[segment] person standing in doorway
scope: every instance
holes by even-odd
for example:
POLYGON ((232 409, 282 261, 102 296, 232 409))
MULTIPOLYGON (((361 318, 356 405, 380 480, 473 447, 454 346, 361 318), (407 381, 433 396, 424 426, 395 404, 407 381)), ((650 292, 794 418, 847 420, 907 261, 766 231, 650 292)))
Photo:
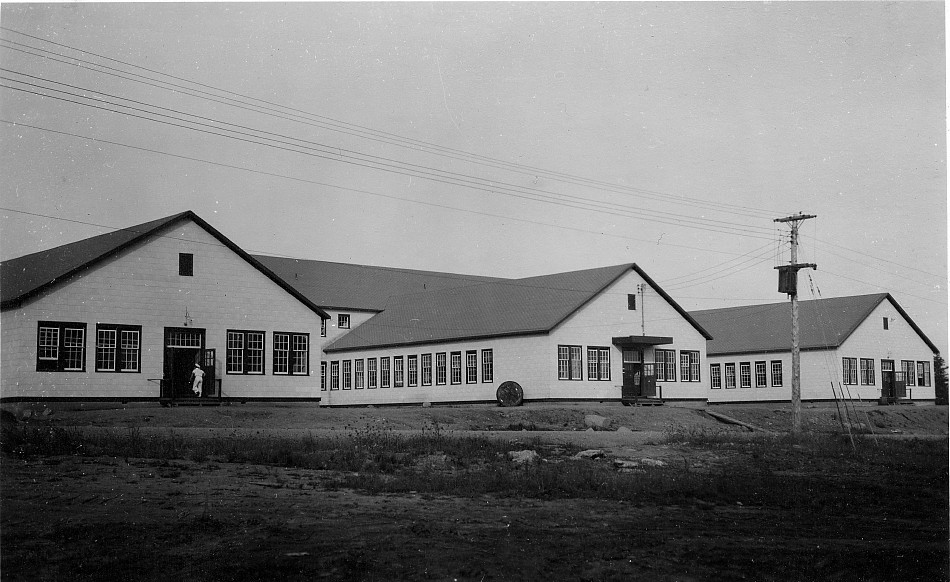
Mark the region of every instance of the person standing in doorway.
POLYGON ((192 373, 192 389, 196 396, 201 398, 202 394, 203 378, 205 374, 200 365, 201 364, 195 363, 195 368, 192 373))

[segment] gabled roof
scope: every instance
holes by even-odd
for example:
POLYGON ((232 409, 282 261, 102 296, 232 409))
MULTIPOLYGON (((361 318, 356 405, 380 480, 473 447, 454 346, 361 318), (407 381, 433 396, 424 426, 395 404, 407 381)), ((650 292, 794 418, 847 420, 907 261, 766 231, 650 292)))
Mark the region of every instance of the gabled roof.
POLYGON ((701 333, 708 338, 708 334, 684 311, 664 293, 634 264, 613 266, 513 280, 505 280, 397 297, 380 313, 325 348, 325 352, 331 352, 380 347, 547 333, 564 321, 628 271, 635 270, 658 291, 701 333))
POLYGON ((0 263, 0 308, 5 309, 16 306, 46 290, 94 266, 143 241, 150 236, 158 234, 184 221, 193 221, 227 247, 312 310, 323 318, 329 318, 328 314, 258 261, 191 211, 186 211, 178 214, 38 252, 8 260, 0 263))
POLYGON ((258 255, 253 255, 256 259, 290 284, 310 300, 325 309, 346 310, 382 311, 393 296, 430 291, 435 291, 468 285, 504 280, 498 278, 362 265, 258 255))
MULTIPOLYGON (((691 312, 692 316, 713 334, 714 339, 707 343, 707 356, 734 354, 779 352, 790 351, 791 337, 791 307, 789 302, 771 304, 744 306, 691 312)), ((885 300, 889 301, 934 352, 939 351, 888 292, 875 294, 803 301, 799 302, 799 344, 801 350, 835 349, 843 344, 864 320, 885 300)))

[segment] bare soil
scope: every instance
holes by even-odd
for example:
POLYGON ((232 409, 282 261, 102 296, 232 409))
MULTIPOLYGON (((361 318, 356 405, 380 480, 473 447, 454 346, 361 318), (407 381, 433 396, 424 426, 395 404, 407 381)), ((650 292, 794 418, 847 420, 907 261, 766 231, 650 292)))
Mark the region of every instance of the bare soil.
MULTIPOLYGON (((483 496, 448 496, 412 493, 371 495, 337 487, 334 472, 206 461, 64 456, 26 459, 4 455, 0 475, 0 575, 5 580, 651 580, 946 580, 948 572, 946 480, 935 494, 932 484, 901 483, 893 495, 827 507, 699 501, 669 503, 483 496)), ((157 405, 52 405, 36 407, 27 422, 62 427, 143 428, 151 430, 258 431, 262 434, 314 431, 349 431, 378 427, 415 432, 436 425, 448 431, 493 431, 494 437, 605 448, 608 458, 683 461, 698 469, 718 470, 722 453, 677 443, 677 436, 700 432, 748 435, 743 427, 719 422, 699 409, 586 404, 534 404, 512 409, 482 406, 325 409, 309 405, 246 405, 162 408, 157 405), (632 431, 588 431, 583 417, 597 413, 632 431)), ((850 427, 880 436, 947 438, 948 407, 856 406, 850 427)), ((788 405, 717 406, 709 409, 767 430, 786 430, 791 421, 788 405)), ((840 432, 842 428, 835 405, 805 406, 804 425, 809 432, 840 432)), ((841 490, 861 484, 837 475, 838 467, 818 467, 813 486, 841 490)), ((566 453, 556 446, 539 447, 545 461, 556 462, 566 453)))

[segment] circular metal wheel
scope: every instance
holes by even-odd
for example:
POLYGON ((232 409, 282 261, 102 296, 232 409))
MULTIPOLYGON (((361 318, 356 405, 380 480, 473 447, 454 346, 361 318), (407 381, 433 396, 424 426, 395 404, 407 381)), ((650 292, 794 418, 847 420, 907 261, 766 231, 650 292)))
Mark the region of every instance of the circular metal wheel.
POLYGON ((517 382, 511 381, 504 381, 498 388, 496 394, 496 398, 500 406, 507 407, 520 406, 523 401, 523 391, 521 386, 517 382))

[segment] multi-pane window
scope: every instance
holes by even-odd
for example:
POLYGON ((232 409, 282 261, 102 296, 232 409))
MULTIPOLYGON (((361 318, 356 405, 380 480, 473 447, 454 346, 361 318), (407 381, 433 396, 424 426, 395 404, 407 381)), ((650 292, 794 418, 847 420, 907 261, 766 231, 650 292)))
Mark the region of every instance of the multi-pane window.
POLYGON ((320 371, 321 379, 321 391, 327 391, 327 362, 321 361, 320 371))
POLYGON ((393 359, 393 386, 398 388, 403 386, 404 382, 404 356, 395 356, 393 359))
POLYGON ((338 329, 350 329, 350 314, 338 314, 338 329))
POLYGON ((721 364, 711 364, 710 367, 710 385, 712 389, 722 389, 721 364))
POLYGON ((916 377, 916 367, 914 361, 901 361, 901 367, 905 378, 906 386, 914 386, 916 377))
POLYGON ((924 361, 917 361, 917 385, 927 387, 931 386, 931 379, 930 362, 924 361))
POLYGON ((413 387, 418 385, 418 355, 410 355, 407 359, 407 386, 413 387))
POLYGON ((367 389, 376 389, 378 384, 377 371, 377 362, 376 358, 368 358, 367 361, 367 389))
POLYGON ((364 389, 364 359, 359 359, 354 361, 354 389, 364 389))
POLYGON ((389 357, 381 357, 380 360, 380 388, 390 388, 390 361, 389 357))
POLYGON ((332 361, 330 364, 330 391, 339 390, 340 382, 339 361, 332 361))
POLYGON ((226 373, 231 374, 263 374, 264 331, 227 330, 226 373))
POLYGON ((558 380, 582 380, 582 359, 581 346, 565 345, 558 345, 558 380))
POLYGON ((447 353, 436 353, 436 385, 445 385, 447 381, 447 353))
POLYGON ((636 301, 637 297, 636 294, 627 294, 627 306, 628 310, 636 310, 636 301))
POLYGON ((493 382, 493 349, 482 349, 482 383, 489 383, 493 382))
POLYGON ((857 385, 859 373, 858 370, 858 362, 857 358, 846 358, 842 358, 842 379, 844 384, 849 385, 857 385))
POLYGON ((478 364, 477 351, 474 350, 466 352, 466 383, 477 383, 477 378, 478 364))
POLYGON ((783 366, 781 360, 771 361, 771 386, 775 387, 779 387, 783 385, 783 366))
POLYGON ((273 374, 309 375, 309 334, 278 332, 273 333, 273 374))
POLYGON ((588 380, 610 380, 610 352, 609 348, 599 347, 587 347, 588 367, 588 380))
POLYGON ((97 329, 96 354, 96 372, 129 372, 136 373, 140 371, 140 354, 141 326, 98 324, 97 329))
POLYGON ((321 329, 320 333, 321 337, 327 337, 327 319, 321 319, 321 329))
POLYGON ((661 381, 676 382, 676 361, 675 350, 655 349, 654 352, 655 372, 657 381, 661 381))
POLYGON ((684 351, 680 351, 680 380, 684 382, 700 382, 700 357, 698 351, 684 351))
POLYGON ((341 382, 343 390, 350 390, 352 387, 352 364, 351 360, 343 360, 342 363, 342 382, 341 382))
POLYGON ((39 322, 37 340, 37 371, 85 371, 85 341, 86 323, 39 322))
POLYGON ((422 354, 421 359, 421 371, 422 377, 421 382, 423 386, 428 386, 432 384, 432 354, 422 354))
POLYGON ((461 352, 453 352, 451 355, 451 384, 461 384, 462 380, 462 371, 461 352))
POLYGON ((740 387, 745 388, 751 388, 751 364, 748 362, 740 362, 740 387))
POLYGON ((725 389, 732 389, 736 388, 736 369, 734 363, 725 363, 725 389))
POLYGON ((874 359, 862 358, 860 360, 860 380, 862 385, 875 385, 875 378, 874 359))
POLYGON ((766 387, 767 385, 767 366, 765 361, 756 361, 755 364, 755 384, 757 388, 766 387))

